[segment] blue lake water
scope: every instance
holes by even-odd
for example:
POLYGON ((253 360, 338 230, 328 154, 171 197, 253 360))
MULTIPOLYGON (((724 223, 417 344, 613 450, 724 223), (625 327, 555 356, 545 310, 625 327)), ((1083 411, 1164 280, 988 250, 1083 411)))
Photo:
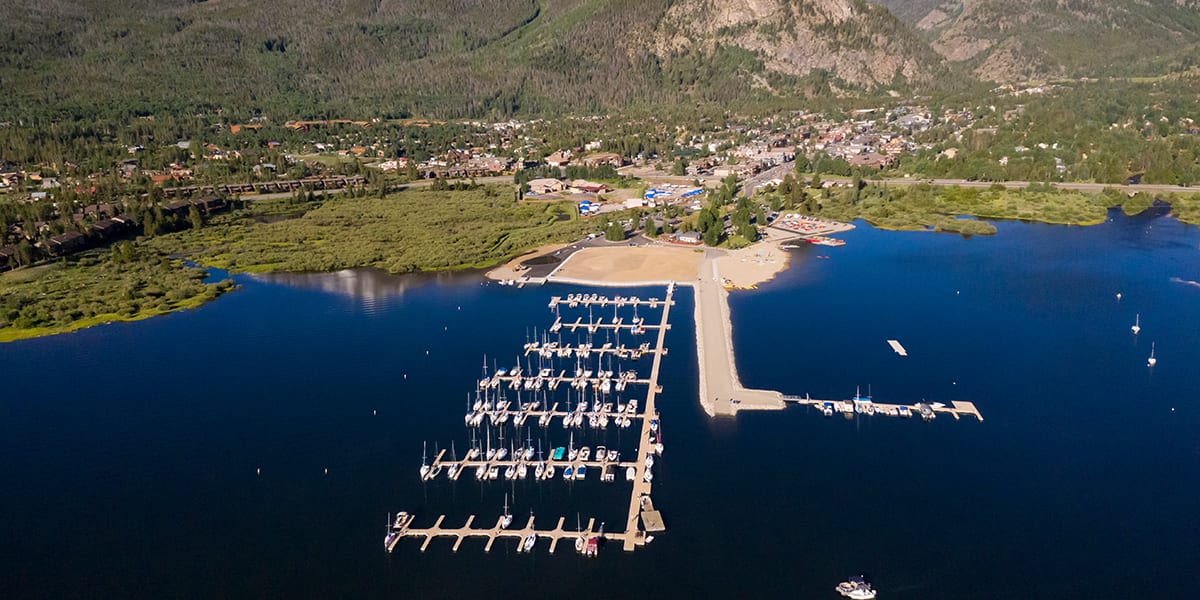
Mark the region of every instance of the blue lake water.
MULTIPOLYGON (((843 399, 860 387, 881 402, 972 400, 987 420, 824 419, 810 408, 711 421, 698 409, 691 292, 681 288, 667 339, 660 400, 667 450, 655 473, 655 499, 669 530, 634 554, 606 547, 598 560, 584 560, 564 546, 551 557, 543 541, 533 556, 520 555, 502 541, 487 555, 474 539, 452 554, 449 540, 436 540, 424 554, 408 539, 390 557, 380 547, 387 513, 408 509, 428 524, 440 513, 455 525, 473 512, 490 525, 508 493, 519 523, 532 510, 543 527, 563 516, 623 521, 627 484, 547 482, 418 481, 423 441, 462 453, 470 441, 461 418, 484 354, 510 366, 526 337, 552 323, 546 300, 581 288, 559 286, 519 289, 487 285, 476 275, 393 277, 367 272, 239 280, 243 288, 193 312, 0 346, 0 525, 5 533, 0 572, 5 597, 580 597, 745 597, 834 598, 833 585, 859 570, 871 574, 882 599, 1188 597, 1200 584, 1200 394, 1200 285, 1200 233, 1166 217, 1114 215, 1108 224, 1085 228, 1003 223, 990 238, 880 232, 863 225, 844 235, 847 247, 797 249, 790 269, 757 291, 731 295, 738 366, 745 385, 843 399), (910 356, 894 355, 885 340, 900 339, 910 356), (1161 362, 1147 369, 1151 340, 1161 362), (1141 336, 1130 333, 1135 313, 1141 313, 1141 336)), ((581 435, 576 444, 632 445, 632 434, 581 435)), ((551 427, 541 439, 548 446, 567 442, 561 427, 551 427)))

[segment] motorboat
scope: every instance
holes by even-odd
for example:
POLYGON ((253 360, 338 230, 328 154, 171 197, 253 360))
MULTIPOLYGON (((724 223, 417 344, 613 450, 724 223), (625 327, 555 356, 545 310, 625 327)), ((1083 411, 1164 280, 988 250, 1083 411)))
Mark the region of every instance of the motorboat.
MULTIPOLYGON (((409 516, 407 512, 398 512, 394 520, 389 519, 388 526, 388 531, 385 536, 384 548, 390 553, 396 541, 400 536, 402 531, 409 521, 409 516)), ((580 547, 577 542, 577 549, 580 547)))
POLYGON ((846 581, 838 584, 836 591, 844 597, 854 600, 870 600, 875 598, 876 594, 869 582, 866 581, 865 576, 860 575, 852 577, 846 581))

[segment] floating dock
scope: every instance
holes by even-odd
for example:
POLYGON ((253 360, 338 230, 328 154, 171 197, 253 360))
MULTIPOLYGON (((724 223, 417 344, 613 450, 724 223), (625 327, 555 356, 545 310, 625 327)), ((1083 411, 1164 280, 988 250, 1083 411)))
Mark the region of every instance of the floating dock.
POLYGON ((940 415, 948 415, 957 420, 963 417, 972 417, 982 422, 982 414, 972 402, 953 400, 948 406, 941 403, 920 402, 908 405, 876 402, 872 399, 859 397, 847 400, 828 400, 814 399, 807 396, 783 396, 784 401, 813 407, 824 412, 827 416, 837 413, 852 417, 856 415, 898 417, 918 417, 928 421, 940 415))
POLYGON ((896 353, 901 356, 907 356, 907 352, 903 345, 899 341, 895 340, 887 340, 887 342, 896 353))
POLYGON ((525 542, 531 535, 535 537, 535 544, 546 539, 550 540, 549 553, 554 553, 560 540, 568 540, 573 546, 576 540, 581 538, 585 540, 595 537, 600 537, 607 540, 624 540, 626 534, 620 533, 599 532, 595 528, 595 519, 588 519, 587 528, 578 530, 564 529, 565 517, 560 517, 554 529, 535 529, 535 517, 530 516, 524 527, 514 528, 503 528, 504 515, 499 516, 493 527, 471 527, 476 517, 470 516, 462 527, 453 528, 442 526, 446 515, 440 515, 431 528, 418 528, 410 527, 414 517, 408 516, 404 522, 393 526, 392 531, 399 535, 388 536, 385 548, 389 553, 393 551, 401 538, 408 537, 419 537, 424 538, 419 551, 425 552, 433 540, 438 537, 454 538, 452 551, 457 552, 464 540, 469 537, 485 538, 484 551, 489 553, 498 539, 515 539, 517 552, 524 552, 525 542))

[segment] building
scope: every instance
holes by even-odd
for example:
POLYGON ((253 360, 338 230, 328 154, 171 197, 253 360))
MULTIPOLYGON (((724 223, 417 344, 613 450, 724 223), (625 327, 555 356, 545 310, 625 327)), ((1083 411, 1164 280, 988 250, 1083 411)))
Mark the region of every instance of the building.
POLYGON ((565 186, 562 181, 556 179, 546 178, 530 180, 527 184, 531 193, 541 195, 552 194, 560 192, 564 190, 565 186))
POLYGON ((563 167, 569 164, 573 154, 568 150, 564 150, 553 153, 545 158, 545 162, 550 166, 557 167, 563 167))
POLYGON ((606 165, 618 168, 622 166, 623 160, 621 156, 615 153, 594 153, 580 159, 583 165, 590 168, 594 168, 606 165))
POLYGON ((612 188, 604 184, 586 181, 577 179, 571 182, 570 187, 581 192, 598 193, 611 191, 612 188))
POLYGON ((683 232, 672 235, 675 242, 686 244, 693 245, 700 245, 702 242, 702 236, 697 232, 683 232))
POLYGON ((887 155, 874 152, 867 152, 851 156, 848 160, 850 166, 875 169, 883 169, 894 165, 897 158, 893 155, 887 155))
POLYGON ((17 260, 17 251, 15 247, 11 246, 6 246, 4 247, 0 247, 0 271, 5 271, 15 267, 17 260))
POLYGON ((87 243, 86 237, 80 232, 70 231, 65 233, 50 237, 47 241, 47 245, 50 253, 57 256, 61 256, 78 251, 86 247, 87 243))
POLYGON ((102 240, 111 240, 116 238, 126 231, 128 226, 124 222, 112 219, 104 219, 92 224, 88 227, 88 232, 102 240))

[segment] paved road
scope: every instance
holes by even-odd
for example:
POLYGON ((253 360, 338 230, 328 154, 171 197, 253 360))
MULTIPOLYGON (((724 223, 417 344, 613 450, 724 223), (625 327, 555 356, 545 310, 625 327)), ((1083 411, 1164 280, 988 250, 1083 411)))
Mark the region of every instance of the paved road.
MULTIPOLYGON (((422 188, 434 185, 434 180, 422 180, 420 181, 395 185, 391 187, 390 191, 402 191, 407 189, 422 188)), ((241 196, 246 199, 278 199, 291 197, 294 192, 278 192, 280 193, 256 194, 245 194, 241 196)), ((475 182, 479 184, 508 183, 512 183, 514 179, 510 176, 496 176, 494 177, 486 177, 476 178, 475 182)), ((320 196, 326 193, 337 194, 346 190, 316 190, 315 195, 320 196)), ((466 180, 447 180, 450 181, 468 181, 466 180)))

